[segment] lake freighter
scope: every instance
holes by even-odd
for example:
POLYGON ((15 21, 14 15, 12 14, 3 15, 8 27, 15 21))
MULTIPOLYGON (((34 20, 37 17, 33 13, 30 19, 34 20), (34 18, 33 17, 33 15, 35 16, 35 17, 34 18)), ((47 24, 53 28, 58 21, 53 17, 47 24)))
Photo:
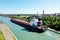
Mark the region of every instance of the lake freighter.
POLYGON ((48 29, 44 26, 38 27, 34 27, 29 24, 31 23, 24 21, 18 19, 12 18, 11 17, 11 22, 13 22, 29 30, 36 32, 44 32, 48 29))

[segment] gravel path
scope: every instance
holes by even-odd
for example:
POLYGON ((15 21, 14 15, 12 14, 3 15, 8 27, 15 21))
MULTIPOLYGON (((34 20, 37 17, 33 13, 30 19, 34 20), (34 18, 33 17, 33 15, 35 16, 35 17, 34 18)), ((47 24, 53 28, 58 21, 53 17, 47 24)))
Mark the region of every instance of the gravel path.
POLYGON ((8 29, 5 25, 2 24, 4 23, 0 22, 0 28, 2 31, 4 35, 6 40, 15 40, 8 29))

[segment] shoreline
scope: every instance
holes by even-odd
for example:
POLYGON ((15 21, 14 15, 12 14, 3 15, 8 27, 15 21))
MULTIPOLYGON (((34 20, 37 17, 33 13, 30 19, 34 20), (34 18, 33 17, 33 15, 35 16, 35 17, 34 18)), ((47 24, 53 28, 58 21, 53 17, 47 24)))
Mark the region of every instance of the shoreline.
POLYGON ((47 28, 48 30, 56 33, 60 34, 60 31, 57 31, 53 29, 49 28, 47 28))
POLYGON ((5 23, 3 25, 6 27, 14 39, 17 40, 17 39, 10 29, 9 29, 5 23))
POLYGON ((0 29, 1 29, 6 40, 17 40, 17 39, 13 33, 12 32, 3 21, 0 21, 0 29))

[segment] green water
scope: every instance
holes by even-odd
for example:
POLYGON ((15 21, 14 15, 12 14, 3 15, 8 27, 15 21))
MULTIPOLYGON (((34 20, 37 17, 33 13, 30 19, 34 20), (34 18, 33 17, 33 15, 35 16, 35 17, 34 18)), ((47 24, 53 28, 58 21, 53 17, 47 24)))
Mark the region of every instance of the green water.
POLYGON ((24 28, 16 24, 11 22, 10 19, 11 18, 0 17, 0 20, 4 21, 8 27, 14 34, 17 38, 19 40, 60 40, 60 34, 55 33, 47 30, 46 32, 42 33, 30 32, 26 30, 24 30, 24 28))

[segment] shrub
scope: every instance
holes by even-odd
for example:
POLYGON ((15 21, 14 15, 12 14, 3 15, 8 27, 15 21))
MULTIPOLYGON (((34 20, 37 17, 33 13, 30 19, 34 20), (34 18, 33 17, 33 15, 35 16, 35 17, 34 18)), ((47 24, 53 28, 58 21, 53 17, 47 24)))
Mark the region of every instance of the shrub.
POLYGON ((44 25, 45 23, 45 26, 55 29, 60 30, 60 19, 56 16, 45 16, 42 18, 44 25))

